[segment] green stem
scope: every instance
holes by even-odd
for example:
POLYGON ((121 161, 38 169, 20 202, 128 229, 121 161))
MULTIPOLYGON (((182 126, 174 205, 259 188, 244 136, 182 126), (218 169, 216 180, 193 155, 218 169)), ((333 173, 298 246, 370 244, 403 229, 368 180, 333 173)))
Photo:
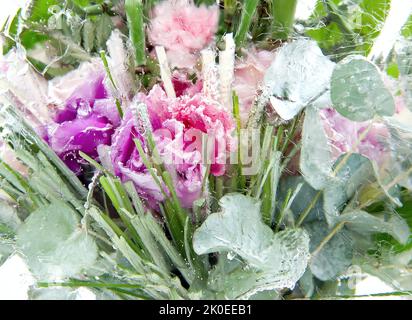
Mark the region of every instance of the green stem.
POLYGON ((145 46, 146 48, 145 39, 145 29, 143 19, 143 6, 141 0, 125 0, 125 8, 127 19, 129 31, 129 36, 134 47, 135 51, 135 57, 137 66, 146 64, 146 59, 145 46))
POLYGON ((309 205, 301 215, 298 220, 296 226, 299 227, 303 222, 309 214, 316 204, 320 197, 323 191, 321 190, 317 192, 317 193, 310 203, 309 205))
POLYGON ((243 43, 250 28, 251 23, 256 11, 257 6, 259 2, 258 0, 245 0, 244 3, 242 12, 241 19, 238 29, 236 33, 235 40, 236 45, 239 49, 243 43))
POLYGON ((316 256, 331 239, 342 229, 345 224, 345 221, 338 223, 327 236, 323 239, 319 245, 312 253, 312 257, 316 256))
POLYGON ((280 40, 287 40, 293 27, 295 15, 296 10, 297 0, 272 0, 273 32, 273 38, 280 40))
POLYGON ((288 204, 292 195, 292 189, 289 189, 282 205, 282 207, 279 215, 277 220, 276 221, 276 225, 275 232, 278 232, 280 229, 281 224, 283 220, 285 214, 287 210, 286 209, 288 206, 288 204))
POLYGON ((215 183, 216 191, 216 196, 217 200, 219 200, 223 197, 224 189, 224 182, 223 177, 216 177, 216 185, 215 183))
MULTIPOLYGON (((106 55, 104 51, 101 51, 100 53, 101 59, 103 63, 105 69, 111 83, 113 87, 116 91, 118 90, 115 82, 112 76, 109 65, 107 60, 106 55)), ((116 103, 117 110, 121 119, 122 117, 123 119, 123 111, 121 107, 121 103, 119 99, 117 98, 115 99, 116 103)))

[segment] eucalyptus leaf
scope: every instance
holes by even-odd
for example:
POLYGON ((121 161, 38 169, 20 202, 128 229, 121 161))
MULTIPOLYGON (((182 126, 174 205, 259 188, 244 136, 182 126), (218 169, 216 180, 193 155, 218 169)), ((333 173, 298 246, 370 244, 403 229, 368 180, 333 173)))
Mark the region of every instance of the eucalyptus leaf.
POLYGON ((244 265, 240 259, 236 257, 227 257, 229 256, 221 253, 217 264, 211 271, 208 278, 207 288, 216 298, 232 300, 237 298, 251 289, 255 286, 257 278, 256 272, 253 269, 245 270, 244 265))
POLYGON ((307 108, 306 110, 302 133, 302 146, 300 160, 300 167, 302 174, 305 178, 305 179, 314 189, 319 190, 323 189, 327 184, 330 179, 332 171, 332 164, 333 164, 331 151, 318 111, 314 108, 307 108))
POLYGON ((329 225, 330 226, 334 224, 337 217, 338 217, 346 202, 352 198, 355 194, 363 185, 371 183, 375 180, 375 176, 373 166, 369 159, 359 154, 354 153, 347 158, 346 153, 336 160, 334 167, 334 171, 338 166, 340 167, 336 174, 336 179, 324 189, 324 209, 325 217, 329 225), (343 159, 347 159, 344 164, 341 165, 343 159))
POLYGON ((306 270, 306 271, 299 281, 299 288, 300 290, 304 295, 307 298, 311 297, 314 294, 315 290, 315 284, 313 275, 309 269, 306 270))
POLYGON ((26 258, 28 264, 33 273, 40 279, 60 279, 77 275, 84 269, 91 267, 95 262, 98 256, 97 247, 93 239, 86 232, 79 228, 79 222, 76 211, 63 202, 56 202, 44 207, 40 208, 31 214, 17 232, 17 245, 26 258))
POLYGON ((405 174, 409 170, 412 168, 412 127, 409 119, 405 117, 400 121, 399 119, 392 117, 388 117, 384 119, 387 126, 388 126, 391 134, 389 145, 392 157, 391 166, 391 172, 393 177, 403 175, 405 176, 399 181, 399 185, 412 191, 412 172, 405 174))
POLYGON ((372 119, 376 116, 390 116, 394 114, 395 110, 395 105, 394 100, 391 94, 385 86, 378 68, 362 56, 352 55, 339 62, 333 71, 331 83, 331 97, 334 108, 343 116, 353 121, 364 121, 372 119))
POLYGON ((337 223, 344 222, 346 227, 351 230, 363 235, 367 234, 376 233, 387 233, 393 236, 397 240, 404 245, 407 242, 410 235, 410 232, 408 224, 402 218, 396 214, 391 214, 386 222, 384 219, 360 210, 355 210, 350 212, 343 214, 337 218, 337 223))
MULTIPOLYGON (((379 187, 380 193, 396 206, 400 207, 402 204, 400 200, 400 187, 396 184, 392 185, 392 181, 396 179, 396 173, 390 172, 382 172, 381 168, 376 164, 378 163, 373 163, 373 166, 377 183, 379 187)), ((407 178, 407 176, 404 171, 402 174, 407 178)))
MULTIPOLYGON (((279 191, 277 194, 277 202, 279 209, 285 198, 287 194, 288 190, 295 190, 299 184, 303 184, 300 190, 297 198, 292 204, 290 208, 293 214, 294 221, 296 221, 309 205, 312 200, 316 195, 318 191, 312 188, 305 180, 302 176, 289 176, 282 178, 282 179, 279 185, 279 191)), ((319 199, 309 213, 305 220, 305 222, 319 221, 324 219, 323 204, 322 199, 319 199)))
POLYGON ((313 41, 300 39, 285 45, 278 51, 275 59, 270 67, 265 74, 264 83, 267 88, 267 92, 270 96, 272 106, 282 119, 289 120, 299 113, 306 106, 314 102, 319 98, 324 95, 328 96, 327 89, 329 88, 330 78, 334 67, 334 63, 324 56, 317 44, 313 41))
MULTIPOLYGON (((351 265, 353 253, 352 246, 352 241, 350 235, 347 230, 343 229, 333 236, 317 254, 313 255, 310 264, 310 270, 313 274, 315 276, 322 281, 333 280, 351 265)), ((318 247, 321 242, 329 233, 329 229, 326 223, 322 222, 313 222, 304 226, 310 236, 310 248, 312 252, 318 247)))
POLYGON ((220 201, 222 212, 215 213, 209 216, 199 229, 195 231, 193 238, 193 246, 196 253, 200 255, 215 252, 237 254, 259 275, 259 283, 263 283, 259 291, 270 289, 292 288, 305 271, 309 256, 309 239, 307 233, 301 229, 288 229, 275 234, 267 225, 263 223, 260 211, 260 204, 252 198, 239 194, 230 194, 224 196, 220 201))

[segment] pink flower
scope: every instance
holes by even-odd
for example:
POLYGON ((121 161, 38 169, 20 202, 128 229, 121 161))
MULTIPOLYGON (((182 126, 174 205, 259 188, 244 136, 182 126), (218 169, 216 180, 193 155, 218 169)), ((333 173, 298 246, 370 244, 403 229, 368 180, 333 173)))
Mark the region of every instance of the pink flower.
POLYGON ((261 85, 266 71, 269 67, 274 59, 275 53, 273 52, 262 50, 258 50, 254 48, 250 48, 245 54, 245 57, 237 62, 235 68, 235 80, 233 86, 234 91, 236 92, 239 98, 240 108, 242 123, 246 122, 258 90, 260 85, 261 85))
MULTIPOLYGON (((148 118, 153 131, 153 135, 157 151, 160 156, 165 167, 172 176, 174 186, 183 206, 188 208, 192 206, 194 201, 201 196, 203 179, 205 166, 202 162, 202 134, 205 133, 214 138, 214 148, 211 153, 214 163, 212 163, 210 172, 216 176, 225 174, 226 151, 231 150, 232 144, 231 135, 234 125, 229 115, 218 102, 205 98, 201 93, 185 94, 173 99, 168 98, 160 85, 155 85, 148 95, 138 94, 136 104, 143 102, 147 107, 148 118)), ((164 200, 164 195, 158 184, 152 178, 149 171, 143 163, 134 144, 134 139, 139 139, 146 149, 144 134, 141 129, 142 125, 138 121, 137 117, 129 109, 113 138, 112 151, 111 157, 115 174, 125 181, 133 181, 142 197, 147 199, 149 206, 156 207, 155 202, 164 200)))
POLYGON ((193 84, 189 79, 188 81, 187 76, 175 71, 172 77, 172 81, 177 98, 178 97, 185 95, 193 96, 194 94, 199 93, 202 91, 203 86, 203 82, 200 80, 195 83, 197 84, 193 84))
POLYGON ((199 51, 209 45, 212 41, 217 30, 219 17, 219 10, 217 6, 207 7, 203 5, 198 8, 194 3, 186 1, 179 0, 175 1, 164 1, 154 7, 149 32, 148 32, 150 41, 155 45, 164 46, 167 51, 169 61, 173 67, 184 68, 191 68, 195 65, 199 51))
POLYGON ((335 160, 342 154, 351 151, 359 153, 380 164, 382 164, 386 159, 385 154, 389 152, 384 142, 389 136, 389 132, 386 126, 379 123, 375 123, 368 129, 370 125, 370 121, 362 122, 354 122, 342 116, 336 111, 333 109, 323 109, 320 113, 323 123, 332 151, 332 155, 335 160), (365 130, 369 130, 369 131, 359 144, 358 142, 359 138, 365 130))
POLYGON ((43 136, 50 146, 72 171, 78 174, 82 173, 83 166, 86 162, 80 155, 80 151, 85 153, 94 159, 99 160, 98 149, 99 145, 110 145, 111 141, 111 137, 114 132, 116 127, 120 124, 120 117, 117 110, 114 99, 109 96, 104 85, 104 81, 105 75, 103 69, 89 63, 86 63, 76 70, 60 78, 54 79, 49 91, 50 97, 56 103, 64 106, 64 109, 60 109, 56 114, 53 122, 49 123, 46 128, 46 134, 43 136))

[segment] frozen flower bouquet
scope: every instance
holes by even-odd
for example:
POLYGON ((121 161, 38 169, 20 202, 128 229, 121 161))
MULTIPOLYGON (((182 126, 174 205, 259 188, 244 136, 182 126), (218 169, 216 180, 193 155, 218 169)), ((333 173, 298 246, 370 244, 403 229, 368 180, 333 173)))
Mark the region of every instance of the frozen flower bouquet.
POLYGON ((1 103, 0 108, 0 264, 17 255, 23 258, 35 281, 29 292, 30 299, 75 298, 79 288, 87 288, 99 299, 311 299, 356 297, 356 284, 369 274, 379 278, 393 289, 385 295, 409 295, 412 291, 412 115, 412 28, 406 17, 386 55, 377 55, 375 44, 379 42, 396 1, 318 1, 309 18, 297 16, 298 0, 193 1, 189 0, 141 1, 33 0, 8 19, 2 29, 3 53, 0 62, 1 103))

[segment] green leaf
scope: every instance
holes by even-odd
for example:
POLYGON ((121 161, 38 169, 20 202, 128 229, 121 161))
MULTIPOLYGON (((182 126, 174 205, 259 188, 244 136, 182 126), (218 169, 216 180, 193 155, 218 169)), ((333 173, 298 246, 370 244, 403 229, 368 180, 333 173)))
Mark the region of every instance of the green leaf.
POLYGON ((399 208, 396 209, 396 210, 402 218, 404 218, 407 222, 410 228, 410 229, 412 233, 412 194, 406 194, 402 199, 403 206, 399 208))
MULTIPOLYGON (((329 241, 324 246, 317 254, 313 255, 310 264, 310 271, 320 280, 325 281, 334 279, 351 265, 352 259, 352 242, 350 236, 346 230, 341 230, 329 241)), ((305 228, 310 236, 310 248, 312 252, 317 248, 323 239, 328 235, 329 231, 327 224, 323 222, 313 222, 306 225, 305 228)))
MULTIPOLYGON (((296 221, 309 205, 318 192, 309 185, 302 176, 289 176, 282 179, 279 185, 280 186, 279 191, 277 195, 277 204, 280 205, 284 200, 288 190, 295 190, 299 184, 303 184, 298 194, 298 196, 292 204, 290 208, 296 221)), ((323 203, 321 199, 319 200, 310 211, 306 217, 305 222, 319 221, 323 219, 324 215, 323 210, 323 203)))
POLYGON ((302 145, 300 161, 300 167, 302 174, 305 178, 305 179, 314 189, 319 190, 323 189, 327 184, 330 179, 332 171, 332 156, 328 141, 318 111, 314 108, 307 108, 306 110, 302 133, 302 145))
POLYGON ((32 21, 41 22, 46 22, 48 18, 52 17, 52 12, 51 8, 61 6, 61 2, 56 0, 31 0, 29 5, 28 7, 27 14, 28 20, 32 21))
POLYGON ((248 31, 249 33, 250 26, 254 17, 256 10, 259 1, 255 0, 246 0, 244 1, 243 2, 243 7, 240 21, 235 37, 235 42, 237 47, 241 47, 243 43, 246 38, 248 31))
POLYGON ((129 30, 129 37, 134 47, 135 51, 135 57, 137 66, 144 65, 146 61, 146 54, 145 50, 146 46, 145 39, 145 28, 143 20, 143 5, 141 0, 125 0, 125 8, 127 19, 128 26, 129 30))
POLYGON ((397 146, 393 148, 392 160, 390 168, 392 176, 403 176, 403 178, 397 183, 402 186, 412 191, 412 172, 407 173, 412 167, 412 129, 407 121, 400 121, 394 117, 392 118, 386 118, 385 123, 388 127, 390 129, 391 137, 389 142, 391 146, 397 146))
POLYGON ((361 23, 361 27, 360 31, 362 35, 367 35, 368 39, 373 39, 377 37, 381 30, 386 18, 390 8, 391 0, 363 0, 360 5, 360 9, 362 10, 361 23))
POLYGON ((387 221, 374 215, 372 215, 364 211, 359 210, 355 210, 350 212, 343 214, 337 218, 337 223, 344 222, 347 228, 364 236, 368 234, 375 233, 387 233, 392 236, 402 244, 405 244, 408 240, 410 233, 409 227, 406 222, 406 221, 396 214, 391 214, 387 221))
POLYGON ((195 251, 198 255, 216 252, 224 252, 230 255, 236 254, 242 257, 248 266, 256 270, 261 280, 267 284, 266 288, 279 289, 287 287, 292 288, 305 271, 309 257, 309 239, 307 233, 301 229, 288 229, 275 234, 267 225, 263 223, 260 211, 260 204, 252 198, 239 194, 230 194, 224 196, 220 201, 222 212, 215 213, 209 216, 199 229, 194 232, 193 245, 195 251))
POLYGON ((82 39, 83 43, 82 44, 85 49, 88 53, 92 52, 95 46, 95 31, 96 27, 93 21, 89 18, 87 18, 84 22, 82 30, 82 39))
POLYGON ((315 291, 315 284, 313 275, 309 269, 307 269, 302 277, 299 281, 299 288, 302 292, 306 298, 308 298, 312 296, 315 291))
POLYGON ((76 176, 54 152, 34 131, 19 113, 11 106, 1 109, 0 116, 3 120, 4 128, 8 129, 10 133, 3 138, 5 142, 11 144, 18 157, 29 167, 31 166, 34 172, 38 171, 43 165, 40 164, 40 158, 44 158, 43 163, 45 167, 53 167, 53 171, 60 177, 54 182, 64 181, 64 188, 62 184, 61 189, 68 190, 74 194, 77 199, 86 199, 87 195, 87 190, 76 176))
POLYGON ((340 168, 336 174, 336 179, 324 189, 324 207, 325 217, 330 227, 335 224, 335 220, 340 214, 340 213, 347 201, 351 199, 360 188, 374 179, 375 173, 372 164, 369 159, 359 154, 351 154, 347 159, 343 165, 340 165, 341 161, 347 157, 345 153, 335 162, 334 169, 340 166, 340 168))
POLYGON ((395 79, 399 79, 400 73, 398 66, 395 62, 390 62, 392 63, 389 63, 386 69, 386 73, 391 77, 395 79))
POLYGON ((331 86, 331 96, 334 108, 343 116, 353 121, 364 121, 372 119, 376 116, 390 116, 394 114, 395 110, 395 105, 394 100, 391 94, 385 86, 378 68, 361 56, 349 56, 336 65, 332 75, 331 86))
POLYGON ((273 0, 272 2, 273 32, 274 30, 273 37, 276 39, 287 40, 293 28, 294 21, 297 3, 297 0, 273 0))
POLYGON ((72 0, 74 4, 82 8, 86 7, 91 5, 91 2, 88 0, 72 0))
POLYGON ((21 9, 19 9, 15 14, 14 16, 9 16, 6 22, 1 31, 5 35, 4 40, 4 42, 2 46, 3 48, 3 52, 4 56, 6 54, 14 47, 15 43, 15 38, 18 37, 18 33, 22 30, 19 30, 19 26, 21 19, 21 9))
POLYGON ((402 36, 406 38, 411 37, 412 37, 412 15, 411 15, 406 23, 403 28, 401 34, 402 32, 402 36))
POLYGON ((209 299, 223 299, 227 300, 244 299, 252 299, 265 292, 271 292, 275 297, 272 298, 278 297, 279 293, 268 287, 269 282, 264 272, 263 273, 249 268, 243 264, 237 259, 229 259, 232 258, 225 255, 220 255, 217 265, 210 272, 207 285, 207 290, 210 292, 202 292, 202 298, 209 299), (213 294, 209 298, 208 294, 213 294))
POLYGON ((338 24, 332 21, 329 25, 322 25, 322 27, 315 29, 310 29, 306 31, 306 34, 318 42, 319 46, 324 49, 328 50, 332 49, 344 39, 344 37, 340 31, 338 24))
POLYGON ((64 202, 55 202, 46 207, 39 208, 30 215, 19 229, 17 235, 17 245, 26 258, 29 266, 33 273, 40 279, 58 279, 70 277, 77 275, 83 270, 92 266, 95 262, 98 256, 97 247, 93 239, 84 230, 80 229, 76 212, 64 202))
MULTIPOLYGON (((334 65, 328 58, 324 56, 316 42, 302 39, 290 43, 285 45, 278 51, 275 59, 270 67, 265 74, 264 83, 267 88, 267 95, 269 93, 272 106, 283 120, 290 120, 296 115, 306 106, 312 103, 325 94, 329 86, 330 79, 334 65)), ((324 97, 328 98, 327 93, 324 97)))
POLYGON ((110 36, 113 29, 113 24, 111 18, 106 14, 102 14, 104 15, 99 16, 96 22, 95 23, 95 45, 97 49, 105 49, 106 47, 106 43, 108 40, 110 36))

